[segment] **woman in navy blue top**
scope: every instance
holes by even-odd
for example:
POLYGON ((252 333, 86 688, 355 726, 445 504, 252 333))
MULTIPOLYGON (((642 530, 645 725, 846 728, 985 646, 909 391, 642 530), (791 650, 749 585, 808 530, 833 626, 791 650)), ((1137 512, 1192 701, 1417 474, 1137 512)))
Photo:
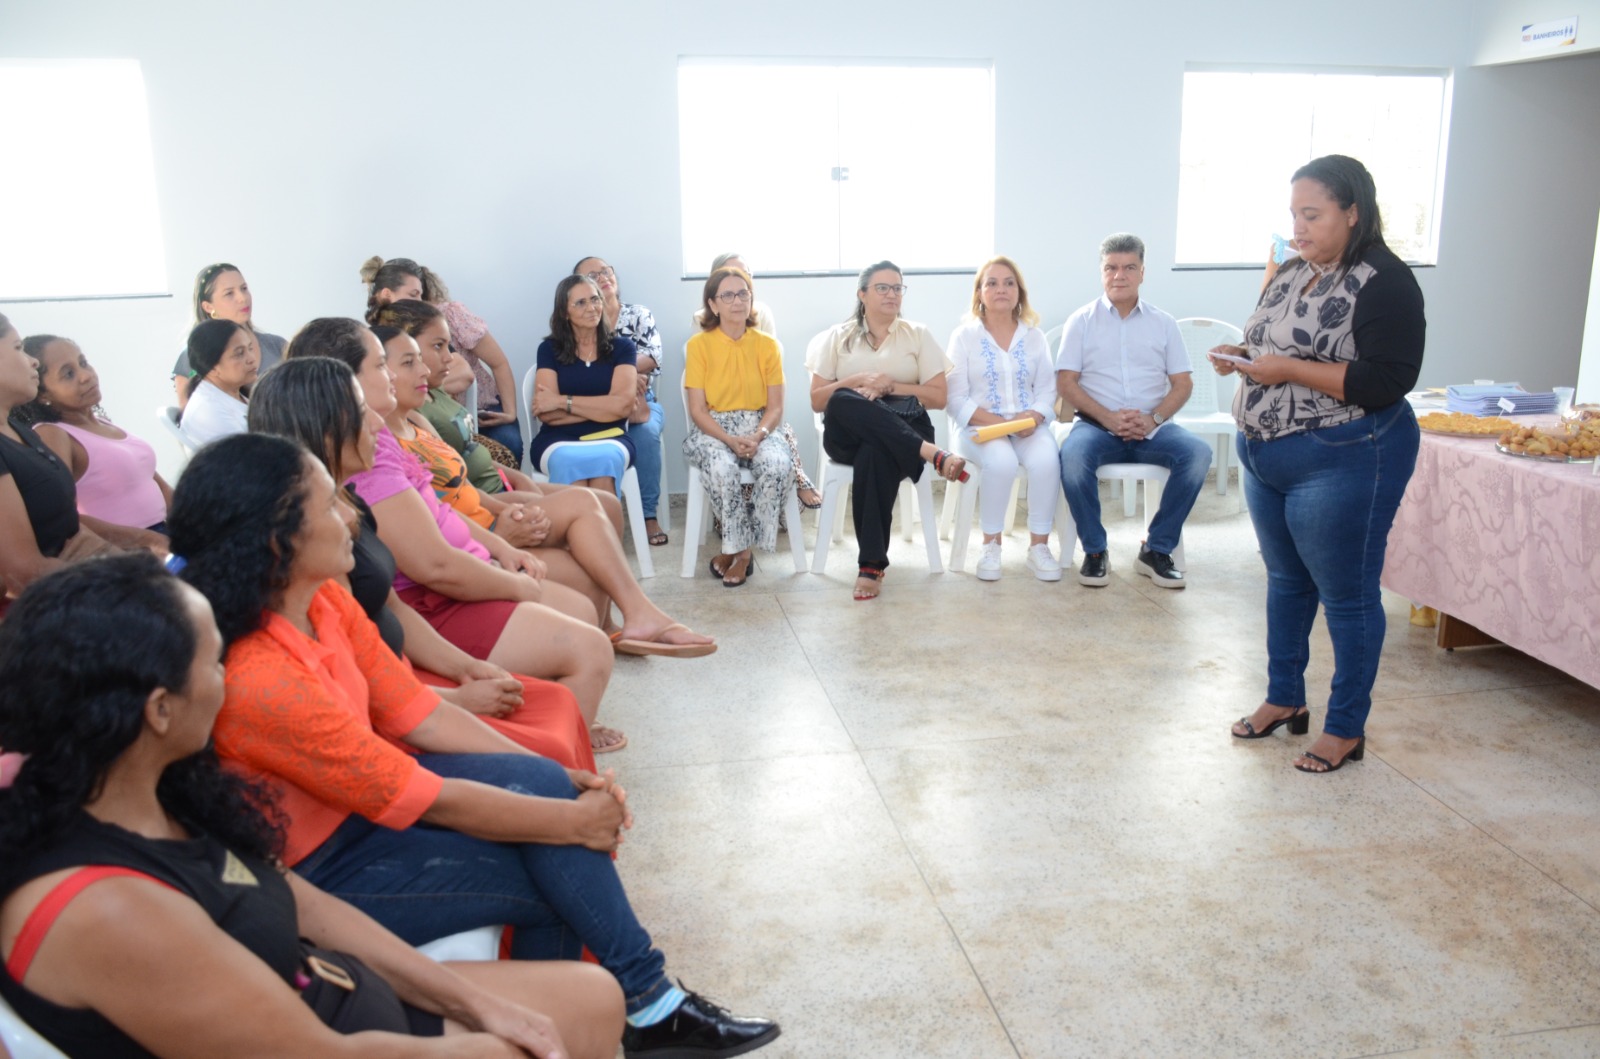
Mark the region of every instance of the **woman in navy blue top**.
POLYGON ((532 413, 543 425, 531 444, 530 456, 535 466, 555 483, 584 485, 615 493, 636 452, 627 432, 627 417, 633 405, 636 388, 636 348, 630 339, 613 336, 605 323, 603 296, 594 282, 581 274, 565 277, 557 287, 548 335, 538 348, 532 413))

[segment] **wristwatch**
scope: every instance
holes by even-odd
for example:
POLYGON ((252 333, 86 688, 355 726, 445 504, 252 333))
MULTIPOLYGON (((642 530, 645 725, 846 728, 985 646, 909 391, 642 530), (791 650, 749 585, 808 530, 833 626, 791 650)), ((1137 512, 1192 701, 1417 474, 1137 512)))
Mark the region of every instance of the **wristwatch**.
POLYGON ((1156 425, 1159 426, 1166 422, 1167 418, 1157 411, 1151 413, 1151 417, 1156 425))

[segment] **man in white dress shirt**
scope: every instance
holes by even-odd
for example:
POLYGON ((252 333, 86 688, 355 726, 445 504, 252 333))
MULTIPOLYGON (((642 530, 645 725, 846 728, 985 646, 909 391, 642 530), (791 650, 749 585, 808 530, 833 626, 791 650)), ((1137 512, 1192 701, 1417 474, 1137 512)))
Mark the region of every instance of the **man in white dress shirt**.
POLYGON ((1211 446, 1170 421, 1192 393, 1191 366, 1174 317, 1138 297, 1144 274, 1144 242, 1136 236, 1119 232, 1101 244, 1100 262, 1104 295, 1073 313, 1065 325, 1056 365, 1058 394, 1077 411, 1078 420, 1060 448, 1061 481, 1085 554, 1078 582, 1095 588, 1109 583, 1110 563, 1101 515, 1097 469, 1105 463, 1148 463, 1166 467, 1171 473, 1134 568, 1161 587, 1181 589, 1186 583, 1172 561, 1184 523, 1203 486, 1212 457, 1211 446))

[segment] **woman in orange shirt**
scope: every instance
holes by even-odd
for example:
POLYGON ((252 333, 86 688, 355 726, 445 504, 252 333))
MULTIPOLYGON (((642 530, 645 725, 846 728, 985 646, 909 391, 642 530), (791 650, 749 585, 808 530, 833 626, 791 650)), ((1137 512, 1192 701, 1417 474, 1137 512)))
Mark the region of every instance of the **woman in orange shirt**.
POLYGON ((284 859, 310 881, 349 902, 413 944, 488 925, 510 925, 514 958, 576 958, 586 947, 623 987, 629 1025, 622 1040, 628 1052, 646 1055, 697 1042, 707 1056, 741 1054, 778 1037, 776 1023, 733 1016, 666 979, 663 957, 632 912, 610 856, 631 824, 624 792, 613 781, 535 757, 421 685, 384 644, 373 624, 338 580, 353 567, 352 517, 325 468, 299 446, 280 438, 248 433, 223 439, 196 454, 176 489, 169 521, 173 551, 186 562, 182 576, 210 599, 226 644, 226 697, 214 731, 217 752, 273 789, 288 820, 284 859))

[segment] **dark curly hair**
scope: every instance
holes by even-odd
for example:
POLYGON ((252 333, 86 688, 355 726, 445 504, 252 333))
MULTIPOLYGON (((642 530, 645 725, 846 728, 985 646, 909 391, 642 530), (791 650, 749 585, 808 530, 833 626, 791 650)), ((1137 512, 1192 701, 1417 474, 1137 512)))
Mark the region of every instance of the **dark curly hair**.
MULTIPOLYGON (((143 727, 147 699, 159 687, 182 693, 188 685, 199 638, 187 610, 182 587, 151 554, 135 552, 73 565, 36 582, 23 593, 0 626, 0 745, 28 756, 10 788, 0 791, 0 889, 10 890, 14 876, 32 853, 47 846, 101 790, 110 767, 135 743, 143 727)), ((190 831, 214 837, 230 849, 271 860, 281 853, 283 822, 267 789, 221 767, 211 745, 167 767, 156 788, 160 804, 190 831)))
POLYGON ((26 425, 32 426, 42 423, 55 423, 61 420, 60 414, 47 401, 44 390, 44 378, 46 371, 44 364, 43 351, 50 343, 60 340, 60 336, 42 334, 27 336, 23 341, 24 352, 39 362, 40 387, 35 399, 13 408, 12 416, 26 425))
POLYGON ((295 556, 294 542, 304 522, 303 498, 309 465, 307 452, 297 443, 268 434, 235 434, 205 445, 187 466, 174 492, 167 522, 172 554, 183 559, 182 578, 207 596, 227 645, 259 628, 288 585, 295 556))
POLYGON ((436 307, 424 301, 406 299, 387 303, 370 308, 366 318, 369 325, 375 328, 381 326, 397 328, 414 337, 432 322, 443 318, 443 313, 436 307))
POLYGON ((302 357, 329 357, 346 363, 354 373, 359 373, 369 351, 361 338, 363 332, 370 330, 361 321, 344 317, 328 317, 314 319, 302 327, 289 343, 284 356, 286 360, 302 357))
MULTIPOLYGON (((577 363, 578 340, 568 313, 568 297, 573 288, 581 284, 586 284, 598 290, 598 286, 584 275, 569 275, 561 280, 556 289, 552 314, 550 318, 550 331, 545 340, 554 343, 558 361, 563 364, 577 363)), ((613 355, 611 331, 602 312, 597 329, 597 361, 609 362, 613 355)))
POLYGON ((339 473, 341 456, 347 445, 358 440, 363 429, 363 414, 354 390, 355 376, 347 364, 329 357, 301 357, 284 362, 259 383, 248 408, 249 431, 286 438, 305 447, 333 473, 339 473))

